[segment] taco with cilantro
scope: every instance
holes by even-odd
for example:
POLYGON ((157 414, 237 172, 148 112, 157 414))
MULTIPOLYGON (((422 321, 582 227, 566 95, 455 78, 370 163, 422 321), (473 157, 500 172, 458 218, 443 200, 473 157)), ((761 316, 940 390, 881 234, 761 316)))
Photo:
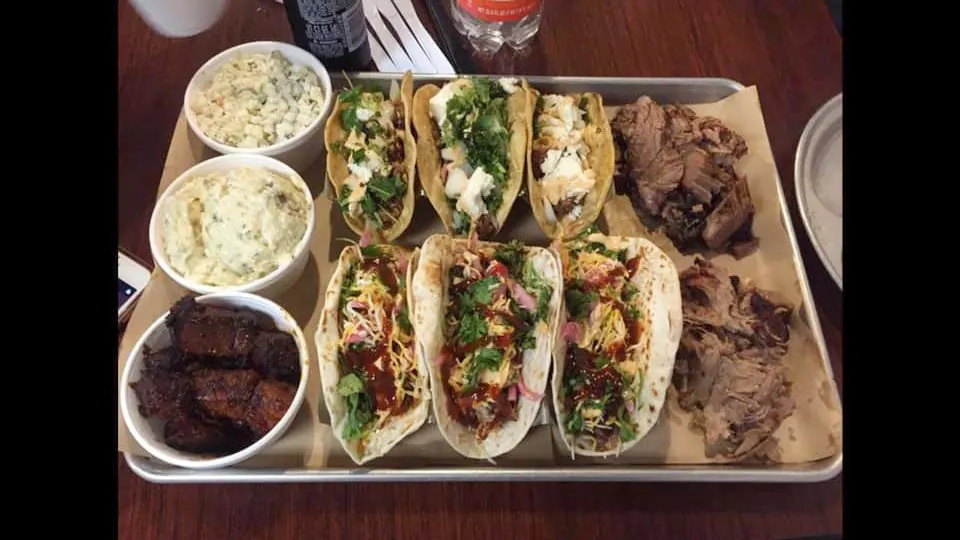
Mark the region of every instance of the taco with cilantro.
POLYGON ((647 239, 606 236, 593 232, 592 228, 561 245, 559 252, 564 275, 564 305, 555 352, 552 384, 555 415, 562 438, 573 456, 616 456, 633 446, 647 434, 659 418, 671 379, 683 323, 678 272, 669 257, 647 239))
POLYGON ((598 219, 613 182, 614 170, 614 142, 610 125, 604 111, 602 97, 595 93, 571 94, 542 94, 532 89, 529 93, 531 108, 527 165, 528 169, 527 182, 529 198, 534 217, 548 237, 568 239, 576 236, 598 219))
POLYGON ((334 434, 348 455, 359 465, 386 454, 399 442, 422 426, 429 413, 429 378, 426 366, 415 345, 414 327, 411 323, 412 301, 410 283, 420 252, 384 244, 363 247, 349 246, 341 252, 338 265, 329 283, 316 336, 322 391, 334 434))
POLYGON ((414 322, 418 344, 429 368, 434 415, 442 436, 457 452, 469 458, 490 460, 510 451, 520 443, 531 426, 540 406, 547 383, 552 347, 555 341, 561 301, 561 274, 556 256, 547 249, 522 245, 518 242, 501 244, 434 235, 425 242, 412 285, 412 292, 415 303, 414 322))
POLYGON ((491 239, 500 229, 508 216, 522 186, 526 153, 529 106, 526 81, 512 78, 462 77, 449 81, 441 88, 433 84, 424 85, 417 90, 413 100, 413 122, 417 137, 417 168, 422 186, 449 234, 465 238, 476 231, 480 239, 491 239))
POLYGON ((348 226, 359 235, 366 233, 379 242, 391 242, 402 234, 411 222, 415 206, 414 191, 417 148, 411 129, 410 115, 413 92, 412 74, 407 71, 400 84, 392 80, 388 93, 379 87, 354 85, 341 91, 325 126, 326 166, 327 175, 335 192, 338 204, 348 226))

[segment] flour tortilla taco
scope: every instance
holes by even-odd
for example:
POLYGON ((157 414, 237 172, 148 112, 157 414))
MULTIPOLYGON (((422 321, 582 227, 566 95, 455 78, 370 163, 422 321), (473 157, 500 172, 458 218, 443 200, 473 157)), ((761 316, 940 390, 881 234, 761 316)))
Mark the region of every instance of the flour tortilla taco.
POLYGON ((529 93, 531 110, 527 161, 528 171, 527 180, 529 199, 535 219, 548 237, 568 239, 576 236, 598 219, 613 181, 615 161, 614 152, 615 147, 610 125, 604 111, 602 97, 594 93, 558 95, 542 94, 532 89, 529 93))
POLYGON ((398 443, 423 425, 429 413, 429 378, 425 364, 415 345, 414 330, 410 320, 411 306, 410 281, 420 253, 389 245, 371 245, 366 247, 350 246, 343 250, 326 292, 324 307, 316 334, 316 339, 323 397, 330 414, 333 433, 348 455, 359 465, 388 453, 398 443))
POLYGON ((326 165, 327 175, 335 191, 340 209, 348 226, 359 235, 367 234, 377 242, 391 242, 402 234, 411 222, 415 204, 416 143, 412 133, 410 115, 413 92, 412 74, 407 71, 399 85, 393 80, 388 94, 378 87, 352 86, 341 91, 325 126, 326 165))
POLYGON ((459 453, 469 458, 490 460, 514 449, 525 436, 538 412, 547 383, 552 346, 555 341, 561 301, 561 274, 556 256, 545 248, 525 246, 517 242, 500 244, 435 235, 426 240, 413 281, 414 317, 418 345, 430 371, 434 415, 442 436, 459 453))
POLYGON ((553 381, 553 399, 559 431, 572 456, 616 456, 633 446, 647 434, 659 418, 671 379, 683 324, 678 273, 672 261, 647 239, 605 236, 587 229, 582 235, 561 245, 559 252, 564 275, 564 304, 554 358, 553 381))
POLYGON ((417 137, 417 166, 421 184, 449 234, 464 238, 476 231, 480 239, 489 239, 499 231, 508 215, 522 186, 526 151, 529 104, 526 81, 509 78, 456 78, 440 87, 429 83, 418 89, 413 100, 413 122, 417 137))

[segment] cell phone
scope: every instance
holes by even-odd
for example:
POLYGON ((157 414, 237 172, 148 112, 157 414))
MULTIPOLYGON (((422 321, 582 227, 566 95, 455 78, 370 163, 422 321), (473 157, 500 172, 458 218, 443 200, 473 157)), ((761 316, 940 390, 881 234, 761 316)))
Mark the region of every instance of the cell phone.
POLYGON ((118 323, 124 321, 132 311, 132 307, 136 302, 150 278, 150 271, 140 263, 118 250, 118 323))

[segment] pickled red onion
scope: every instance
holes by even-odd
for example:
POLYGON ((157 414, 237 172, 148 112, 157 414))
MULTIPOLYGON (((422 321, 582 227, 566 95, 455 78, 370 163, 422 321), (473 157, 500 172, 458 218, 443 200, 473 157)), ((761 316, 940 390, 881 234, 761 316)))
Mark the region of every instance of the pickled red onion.
POLYGON ((507 389, 508 397, 507 395, 508 401, 512 402, 517 400, 517 387, 516 385, 512 385, 507 389))
POLYGON ((579 324, 575 322, 567 322, 564 326, 562 330, 562 335, 565 340, 569 342, 575 343, 579 341, 580 337, 580 331, 581 329, 579 324))
POLYGON ((526 310, 532 312, 536 311, 537 307, 537 301, 524 289, 520 283, 514 281, 512 284, 512 291, 515 298, 520 306, 521 307, 526 310))
POLYGON ((372 243, 373 235, 371 229, 366 228, 361 236, 359 240, 359 246, 364 247, 368 246, 372 243))
POLYGON ((518 383, 517 387, 518 386, 521 393, 525 398, 531 401, 536 401, 540 400, 544 396, 533 391, 526 386, 521 378, 518 383))
POLYGON ((357 329, 352 333, 348 336, 347 341, 348 344, 358 343, 363 341, 368 335, 366 331, 362 329, 357 329))

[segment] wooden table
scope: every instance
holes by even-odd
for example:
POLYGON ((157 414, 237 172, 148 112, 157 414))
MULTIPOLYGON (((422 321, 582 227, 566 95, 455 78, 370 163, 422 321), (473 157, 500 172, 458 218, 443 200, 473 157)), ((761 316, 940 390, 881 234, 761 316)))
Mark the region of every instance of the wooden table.
MULTIPOLYGON (((149 484, 136 477, 121 460, 119 464, 119 537, 141 540, 181 538, 396 538, 402 537, 550 538, 559 537, 782 538, 841 532, 841 478, 815 485, 487 484, 423 484, 166 486, 149 484)), ((820 105, 842 90, 841 41, 823 0, 780 2, 747 0, 555 0, 548 3, 539 36, 526 56, 504 54, 481 64, 487 71, 536 75, 623 76, 719 76, 757 85, 773 150, 791 210, 835 371, 842 388, 842 295, 816 256, 800 220, 794 199, 793 163, 797 142, 805 123, 820 105)), ((183 91, 193 72, 211 55, 242 42, 264 39, 292 41, 283 8, 270 0, 236 0, 216 27, 193 38, 170 40, 153 33, 124 0, 118 7, 119 133, 119 246, 150 262, 147 227, 170 137, 182 105, 183 91)), ((420 18, 433 28, 424 8, 420 18)))

